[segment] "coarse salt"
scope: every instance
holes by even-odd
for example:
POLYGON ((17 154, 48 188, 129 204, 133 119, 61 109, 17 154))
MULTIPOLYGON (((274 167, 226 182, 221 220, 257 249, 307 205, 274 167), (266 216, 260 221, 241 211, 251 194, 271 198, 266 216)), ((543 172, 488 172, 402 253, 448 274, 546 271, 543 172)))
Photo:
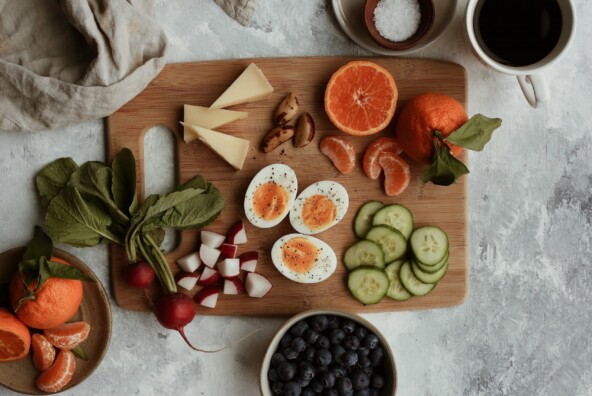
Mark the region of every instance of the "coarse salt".
POLYGON ((374 20, 379 34, 385 38, 394 42, 403 41, 411 37, 418 29, 421 17, 421 13, 418 0, 380 0, 374 11, 374 20))

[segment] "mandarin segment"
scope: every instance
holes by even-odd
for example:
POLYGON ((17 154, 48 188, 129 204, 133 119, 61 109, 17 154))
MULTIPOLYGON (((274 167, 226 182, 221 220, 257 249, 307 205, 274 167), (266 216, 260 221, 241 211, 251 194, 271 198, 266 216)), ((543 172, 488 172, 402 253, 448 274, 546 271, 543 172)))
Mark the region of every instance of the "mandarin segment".
POLYGON ((32 337, 31 348, 32 346, 32 359, 35 366, 39 371, 44 371, 51 367, 55 359, 56 351, 54 347, 47 339, 44 335, 36 333, 32 337))
POLYGON ((54 328, 44 330, 44 335, 51 344, 57 348, 70 350, 76 347, 88 338, 90 331, 90 326, 87 322, 82 322, 66 323, 54 328))
POLYGON ((31 341, 29 330, 18 318, 6 309, 0 308, 0 362, 5 362, 18 360, 24 358, 29 352, 31 341))
POLYGON ((331 135, 322 139, 320 143, 320 151, 330 159, 338 170, 343 174, 349 174, 355 167, 355 152, 353 147, 349 141, 345 138, 340 136, 331 135))
POLYGON ((75 357, 71 351, 67 350, 61 350, 58 354, 56 360, 50 368, 40 374, 35 383, 39 389, 45 392, 56 392, 64 388, 72 379, 76 366, 75 357))
POLYGON ((382 152, 379 156, 379 163, 385 174, 385 180, 384 185, 386 194, 389 196, 395 196, 401 194, 408 186, 411 178, 409 166, 405 160, 398 155, 391 152, 382 152))
POLYGON ((363 168, 366 175, 372 179, 377 179, 382 171, 382 169, 378 161, 379 154, 385 151, 392 152, 396 154, 401 154, 402 150, 396 138, 388 137, 383 137, 375 140, 366 149, 363 160, 363 168))

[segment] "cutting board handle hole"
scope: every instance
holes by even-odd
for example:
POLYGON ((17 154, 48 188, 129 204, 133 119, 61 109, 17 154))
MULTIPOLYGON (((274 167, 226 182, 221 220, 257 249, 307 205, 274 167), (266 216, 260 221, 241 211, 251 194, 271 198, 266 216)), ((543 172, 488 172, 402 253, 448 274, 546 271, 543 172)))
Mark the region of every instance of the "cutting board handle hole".
MULTIPOLYGON (((154 194, 166 193, 172 191, 178 184, 178 173, 177 165, 178 161, 176 144, 177 140, 173 131, 164 126, 159 125, 148 129, 144 135, 143 146, 144 155, 143 160, 144 197, 154 194)), ((180 238, 179 232, 171 229, 165 229, 165 238, 161 247, 165 253, 169 253, 175 250, 179 244, 180 238)))

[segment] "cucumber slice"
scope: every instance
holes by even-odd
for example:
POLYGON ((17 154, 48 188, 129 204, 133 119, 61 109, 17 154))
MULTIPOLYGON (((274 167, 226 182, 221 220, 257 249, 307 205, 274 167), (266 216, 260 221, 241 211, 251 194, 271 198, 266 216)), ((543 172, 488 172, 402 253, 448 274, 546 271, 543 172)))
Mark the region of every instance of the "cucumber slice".
POLYGON ((404 287, 410 293, 415 296, 422 296, 427 294, 433 290, 436 284, 434 283, 424 283, 417 279, 411 270, 411 266, 409 262, 405 262, 401 267, 399 274, 399 276, 401 283, 404 287))
POLYGON ((398 204, 393 204, 384 207, 374 214, 373 225, 387 225, 400 231, 406 239, 409 239, 414 227, 412 213, 405 207, 398 204))
POLYGON ((357 237, 361 239, 365 239, 367 233, 372 226, 373 218, 376 212, 385 206, 383 202, 377 201, 368 201, 359 209, 355 218, 354 223, 354 230, 357 237))
POLYGON ((422 271, 418 266, 416 261, 412 260, 411 264, 411 268, 413 273, 417 278, 419 280, 424 283, 436 283, 442 279, 446 273, 448 268, 448 262, 445 262, 445 265, 438 271, 434 273, 427 273, 422 271))
POLYGON ((409 299, 411 295, 402 285, 399 278, 400 267, 406 262, 402 260, 398 260, 390 264, 385 268, 385 272, 390 281, 390 285, 388 290, 386 296, 394 300, 403 301, 409 299))
POLYGON ((384 252, 377 243, 365 240, 356 243, 346 250, 344 257, 344 264, 350 271, 360 266, 370 266, 382 269, 385 267, 384 252))
POLYGON ((425 273, 433 273, 437 272, 443 267, 447 264, 449 256, 449 252, 447 252, 442 260, 438 263, 433 266, 428 266, 422 263, 417 260, 414 260, 415 264, 417 265, 419 269, 425 273))
POLYGON ((384 252, 384 259, 386 263, 392 262, 404 256, 407 249, 407 241, 401 232, 391 227, 384 225, 371 227, 366 236, 367 240, 377 243, 384 252))
POLYGON ((383 271, 379 269, 371 267, 360 267, 349 273, 348 280, 348 287, 353 296, 365 305, 376 304, 385 296, 389 288, 389 279, 383 271))
POLYGON ((417 260, 428 266, 433 266, 440 262, 446 254, 449 246, 447 234, 439 228, 434 226, 425 226, 415 230, 411 236, 410 243, 413 253, 417 260))

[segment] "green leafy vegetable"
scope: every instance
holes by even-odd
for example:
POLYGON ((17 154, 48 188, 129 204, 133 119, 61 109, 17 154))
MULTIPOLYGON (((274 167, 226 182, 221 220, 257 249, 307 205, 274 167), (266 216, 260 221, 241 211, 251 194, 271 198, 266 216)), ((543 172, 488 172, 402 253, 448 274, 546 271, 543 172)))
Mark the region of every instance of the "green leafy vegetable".
POLYGON ((498 118, 489 118, 481 114, 476 114, 464 124, 445 138, 445 141, 474 151, 482 151, 485 146, 489 141, 494 131, 501 126, 502 120, 498 118))
POLYGON ((78 165, 70 158, 62 158, 52 162, 43 168, 38 173, 36 177, 36 184, 41 201, 42 207, 47 207, 52 200, 66 187, 70 179, 70 176, 78 169, 78 165))
POLYGON ((113 177, 111 189, 116 205, 123 211, 130 215, 134 215, 138 205, 136 191, 136 170, 135 159, 131 150, 124 148, 120 152, 112 161, 112 167, 113 177))
POLYGON ((81 359, 86 361, 89 360, 88 356, 82 345, 79 345, 72 349, 71 348, 71 352, 77 357, 81 359))
POLYGON ((32 240, 28 243, 26 247, 25 252, 22 258, 23 261, 31 260, 35 260, 41 257, 51 258, 53 254, 53 243, 51 239, 39 226, 34 226, 34 236, 32 240))

